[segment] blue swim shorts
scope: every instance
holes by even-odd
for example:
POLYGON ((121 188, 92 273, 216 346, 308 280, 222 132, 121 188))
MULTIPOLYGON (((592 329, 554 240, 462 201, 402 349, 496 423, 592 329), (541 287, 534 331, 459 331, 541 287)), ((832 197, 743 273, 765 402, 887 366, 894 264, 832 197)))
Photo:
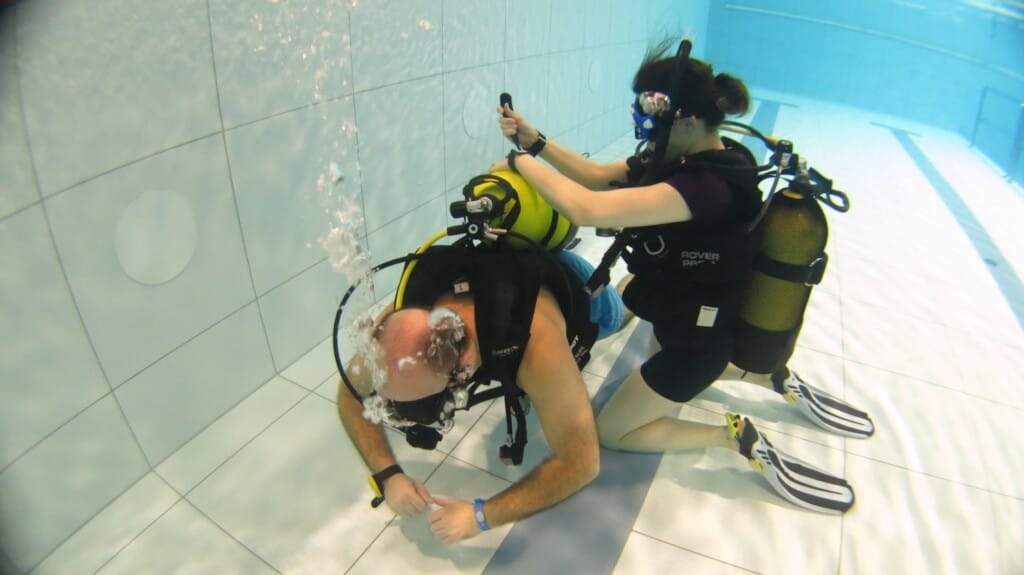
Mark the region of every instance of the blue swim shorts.
MULTIPOLYGON (((621 326, 624 316, 624 305, 620 296, 614 288, 614 286, 608 285, 590 300, 590 320, 599 326, 598 339, 602 339, 616 332, 621 326)), ((554 254, 559 260, 575 272, 585 285, 595 269, 591 264, 576 253, 565 250, 559 250, 554 254)))

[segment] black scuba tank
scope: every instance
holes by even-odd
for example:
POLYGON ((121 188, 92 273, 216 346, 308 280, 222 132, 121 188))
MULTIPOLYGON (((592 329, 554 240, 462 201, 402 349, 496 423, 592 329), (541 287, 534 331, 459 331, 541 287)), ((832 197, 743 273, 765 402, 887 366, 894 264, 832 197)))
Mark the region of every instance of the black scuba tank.
POLYGON ((754 233, 761 243, 740 302, 733 363, 742 369, 756 373, 771 373, 785 365, 792 353, 800 330, 812 287, 821 281, 828 257, 824 250, 828 239, 827 220, 815 197, 794 182, 794 185, 775 194, 754 233))

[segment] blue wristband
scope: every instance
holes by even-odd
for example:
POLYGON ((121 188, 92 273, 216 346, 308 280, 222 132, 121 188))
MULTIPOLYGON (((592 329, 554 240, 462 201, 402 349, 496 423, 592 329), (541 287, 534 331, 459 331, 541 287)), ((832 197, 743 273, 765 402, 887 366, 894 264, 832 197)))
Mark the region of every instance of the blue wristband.
POLYGON ((478 498, 473 501, 474 509, 474 517, 481 532, 488 531, 490 527, 484 514, 483 508, 484 500, 479 498, 478 498))

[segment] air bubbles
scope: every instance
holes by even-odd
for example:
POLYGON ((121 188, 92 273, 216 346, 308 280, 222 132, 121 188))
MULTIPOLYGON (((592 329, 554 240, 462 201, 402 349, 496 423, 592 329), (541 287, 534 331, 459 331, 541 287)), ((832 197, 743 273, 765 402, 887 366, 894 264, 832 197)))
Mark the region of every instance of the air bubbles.
POLYGON ((341 166, 336 163, 331 162, 330 167, 330 171, 332 180, 332 184, 337 184, 345 180, 345 174, 341 166))
POLYGON ((328 233, 318 241, 320 247, 326 251, 330 265, 337 271, 343 272, 351 281, 358 278, 369 262, 368 254, 358 240, 358 236, 363 226, 363 218, 361 213, 347 198, 343 198, 345 206, 334 213, 329 225, 328 233))

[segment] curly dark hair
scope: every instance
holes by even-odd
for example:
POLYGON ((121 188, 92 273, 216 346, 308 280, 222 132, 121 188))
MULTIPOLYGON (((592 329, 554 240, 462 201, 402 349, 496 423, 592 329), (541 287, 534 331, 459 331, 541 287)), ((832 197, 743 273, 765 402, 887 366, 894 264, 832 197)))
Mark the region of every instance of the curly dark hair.
POLYGON ((743 115, 749 109, 750 101, 749 93, 743 81, 736 77, 722 73, 715 75, 711 65, 691 57, 677 87, 670 86, 676 58, 672 50, 678 43, 672 39, 664 39, 648 49, 633 79, 632 88, 636 95, 649 90, 662 92, 674 97, 673 107, 680 109, 687 115, 694 115, 703 119, 711 127, 718 127, 727 115, 743 115))

